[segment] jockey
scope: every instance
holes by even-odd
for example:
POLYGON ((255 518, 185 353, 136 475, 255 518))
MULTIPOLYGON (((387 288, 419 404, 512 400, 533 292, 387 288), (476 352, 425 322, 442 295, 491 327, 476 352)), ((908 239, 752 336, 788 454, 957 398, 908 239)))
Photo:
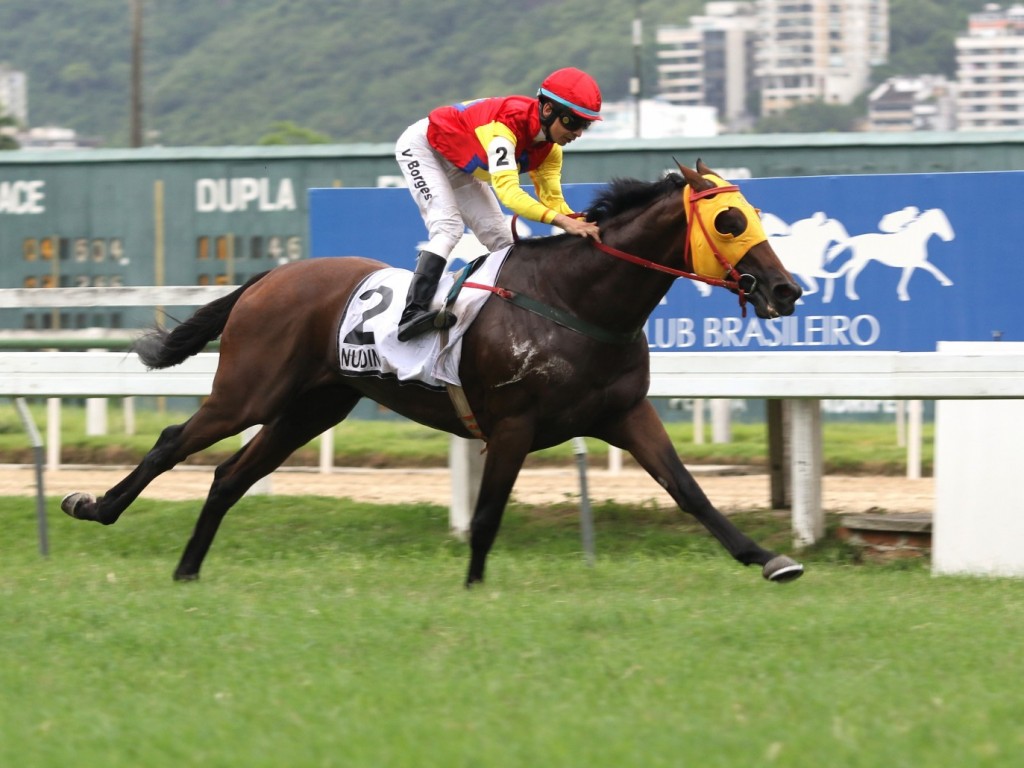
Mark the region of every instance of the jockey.
POLYGON ((405 131, 396 142, 395 156, 429 232, 426 247, 419 253, 397 337, 404 342, 433 328, 449 328, 457 319, 448 312, 442 319, 429 307, 451 253, 468 226, 490 253, 512 244, 512 235, 497 201, 521 217, 557 226, 572 234, 601 240, 597 224, 572 217, 561 190, 562 147, 580 137, 593 121, 600 120, 601 93, 592 76, 572 67, 556 70, 543 81, 535 98, 520 96, 493 97, 437 108, 405 131), (528 172, 536 188, 537 200, 520 187, 520 173, 528 172))

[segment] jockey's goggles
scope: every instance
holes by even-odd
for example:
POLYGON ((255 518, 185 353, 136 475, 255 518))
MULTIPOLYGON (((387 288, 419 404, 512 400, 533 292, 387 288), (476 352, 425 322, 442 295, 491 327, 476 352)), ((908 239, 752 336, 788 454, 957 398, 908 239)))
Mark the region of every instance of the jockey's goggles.
POLYGON ((564 112, 558 116, 559 122, 568 130, 574 132, 580 130, 586 130, 592 125, 593 121, 570 112, 564 112))

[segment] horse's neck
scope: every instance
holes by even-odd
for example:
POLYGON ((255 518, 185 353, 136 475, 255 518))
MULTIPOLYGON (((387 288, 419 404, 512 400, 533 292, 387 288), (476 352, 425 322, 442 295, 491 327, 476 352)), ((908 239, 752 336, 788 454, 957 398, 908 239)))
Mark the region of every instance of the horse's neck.
POLYGON ((945 239, 950 229, 948 219, 940 208, 931 208, 924 213, 913 223, 921 228, 925 240, 933 235, 938 235, 945 239))
MULTIPOLYGON (((605 244, 620 251, 672 269, 680 270, 684 268, 684 254, 687 228, 680 198, 662 201, 617 227, 613 224, 601 234, 605 244)), ((668 291, 674 279, 671 275, 617 258, 605 253, 601 253, 605 260, 601 273, 612 287, 611 313, 631 323, 643 323, 668 291)))

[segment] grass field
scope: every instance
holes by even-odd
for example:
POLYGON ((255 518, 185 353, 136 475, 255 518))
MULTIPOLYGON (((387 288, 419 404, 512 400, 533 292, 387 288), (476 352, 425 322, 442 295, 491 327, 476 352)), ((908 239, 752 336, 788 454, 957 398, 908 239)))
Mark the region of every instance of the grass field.
MULTIPOLYGON (((5 766, 519 766, 865 766, 1018 766, 1024 756, 1024 584, 1009 579, 932 578, 924 564, 856 565, 849 551, 834 542, 805 554, 807 576, 792 585, 767 584, 756 569, 742 569, 687 519, 663 510, 597 506, 597 566, 584 567, 574 509, 512 507, 490 562, 487 585, 468 592, 462 588, 466 548, 446 535, 447 510, 434 506, 371 507, 317 498, 251 497, 230 512, 198 583, 174 584, 169 577, 198 512, 194 503, 139 502, 112 528, 52 516, 50 558, 37 555, 33 500, 1 497, 0 668, 0 765, 5 766)), ((770 547, 785 548, 789 521, 767 511, 739 516, 740 526, 770 547)))

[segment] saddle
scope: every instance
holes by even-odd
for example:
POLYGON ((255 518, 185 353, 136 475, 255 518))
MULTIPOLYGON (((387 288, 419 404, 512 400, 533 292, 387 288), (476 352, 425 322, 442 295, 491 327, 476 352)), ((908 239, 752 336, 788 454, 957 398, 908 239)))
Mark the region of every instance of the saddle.
POLYGON ((430 333, 402 342, 397 339, 399 321, 412 273, 405 269, 387 268, 375 271, 366 276, 350 295, 340 324, 338 336, 338 359, 341 372, 349 376, 366 376, 395 378, 404 383, 414 383, 433 389, 445 389, 447 385, 460 386, 459 369, 462 338, 491 294, 488 290, 463 290, 468 277, 473 274, 476 285, 494 285, 508 251, 504 250, 475 260, 459 270, 442 275, 438 290, 445 307, 456 314, 458 322, 444 334, 430 333))

